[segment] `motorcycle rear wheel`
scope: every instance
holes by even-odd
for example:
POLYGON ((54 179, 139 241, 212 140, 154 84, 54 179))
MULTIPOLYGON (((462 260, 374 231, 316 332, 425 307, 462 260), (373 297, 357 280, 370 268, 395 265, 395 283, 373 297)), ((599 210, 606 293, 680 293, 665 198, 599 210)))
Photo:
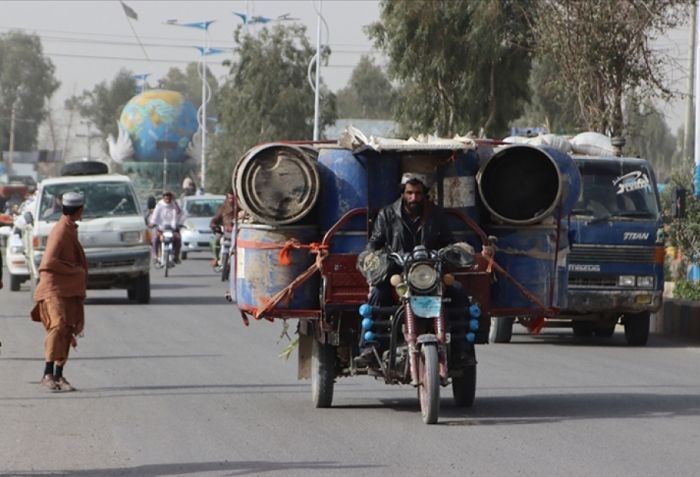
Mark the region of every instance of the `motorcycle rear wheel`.
POLYGON ((169 261, 170 261, 170 252, 166 252, 162 254, 163 256, 162 262, 164 266, 164 273, 165 277, 168 277, 170 265, 169 261))
POLYGON ((438 419, 440 404, 440 387, 439 364, 437 348, 436 344, 424 344, 421 348, 421 354, 418 362, 420 383, 418 389, 418 395, 421 407, 421 412, 424 423, 429 424, 435 424, 438 419))

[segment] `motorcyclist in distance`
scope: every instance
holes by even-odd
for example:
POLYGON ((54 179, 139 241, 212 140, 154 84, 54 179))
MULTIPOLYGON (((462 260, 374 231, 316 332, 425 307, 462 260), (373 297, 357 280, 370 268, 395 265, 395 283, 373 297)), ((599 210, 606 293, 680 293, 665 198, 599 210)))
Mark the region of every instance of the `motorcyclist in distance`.
POLYGON ((188 215, 177 203, 174 199, 174 195, 172 191, 167 191, 163 193, 163 197, 156 205, 151 216, 149 226, 151 228, 156 228, 156 232, 153 237, 152 242, 153 252, 154 256, 153 260, 157 262, 158 250, 158 246, 165 226, 170 225, 173 231, 173 250, 175 257, 174 263, 178 264, 181 263, 180 257, 181 241, 179 230, 188 215))
MULTIPOLYGON (((438 250, 454 243, 454 238, 443 208, 437 205, 428 198, 430 183, 425 175, 416 173, 406 173, 402 176, 399 191, 401 195, 399 199, 379 212, 372 233, 365 250, 374 252, 386 247, 389 251, 402 254, 412 251, 415 246, 422 245, 431 250, 438 250)), ((386 279, 370 288, 368 304, 372 306, 386 307, 394 305, 393 289, 389 281, 391 273, 386 279)), ((464 289, 458 281, 446 288, 446 295, 452 299, 448 307, 466 307, 468 303, 464 289)), ((373 354, 372 349, 365 345, 364 333, 360 333, 360 355, 354 359, 359 363, 371 363, 373 354)), ((465 365, 476 364, 473 344, 467 344, 464 349, 458 350, 460 359, 465 365)))
POLYGON ((212 267, 216 267, 218 263, 218 259, 220 251, 220 244, 219 240, 221 236, 217 229, 219 227, 231 227, 235 218, 234 205, 234 193, 232 188, 229 188, 226 192, 226 198, 223 204, 218 208, 209 225, 215 236, 210 241, 210 247, 213 257, 211 265, 212 267))

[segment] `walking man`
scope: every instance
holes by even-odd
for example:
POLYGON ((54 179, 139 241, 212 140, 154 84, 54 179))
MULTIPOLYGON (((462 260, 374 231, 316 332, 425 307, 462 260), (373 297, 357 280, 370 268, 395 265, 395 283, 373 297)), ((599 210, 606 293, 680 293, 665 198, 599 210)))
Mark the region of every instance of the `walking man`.
POLYGON ((48 237, 46 249, 39 267, 39 282, 34 295, 35 305, 31 312, 32 321, 42 321, 46 331, 45 350, 45 367, 41 384, 52 391, 71 391, 75 390, 62 374, 69 354, 70 346, 77 346, 76 338, 84 329, 84 301, 86 293, 88 266, 84 252, 78 238, 77 223, 83 212, 84 196, 76 192, 68 192, 62 195, 62 216, 51 231, 48 237))

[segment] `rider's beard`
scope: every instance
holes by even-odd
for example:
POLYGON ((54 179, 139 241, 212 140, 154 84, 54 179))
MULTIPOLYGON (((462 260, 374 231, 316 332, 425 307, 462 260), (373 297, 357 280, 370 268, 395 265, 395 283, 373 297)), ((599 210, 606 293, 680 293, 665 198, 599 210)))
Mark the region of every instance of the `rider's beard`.
POLYGON ((407 201, 404 198, 404 205, 406 209, 407 210, 412 214, 417 215, 421 215, 423 211, 423 201, 415 201, 411 202, 407 201))

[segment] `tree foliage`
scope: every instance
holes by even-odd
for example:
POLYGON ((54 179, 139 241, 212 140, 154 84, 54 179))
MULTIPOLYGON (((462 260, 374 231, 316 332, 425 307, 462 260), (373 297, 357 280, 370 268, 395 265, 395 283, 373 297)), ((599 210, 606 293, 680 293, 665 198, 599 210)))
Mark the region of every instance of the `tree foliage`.
POLYGON ((130 99, 134 97, 137 91, 137 84, 130 71, 122 68, 110 83, 103 81, 95 86, 91 91, 86 90, 79 96, 72 96, 65 101, 65 107, 70 110, 79 112, 80 116, 91 121, 104 138, 111 134, 116 137, 118 136, 118 128, 117 123, 124 107, 130 99))
POLYGON ((523 103, 528 97, 527 80, 530 68, 530 59, 527 49, 529 42, 529 27, 525 13, 535 0, 464 0, 442 1, 383 0, 381 4, 381 20, 366 27, 366 32, 389 59, 388 75, 400 83, 402 92, 397 102, 397 119, 408 133, 436 131, 441 137, 483 129, 488 136, 497 137, 505 132, 508 122, 520 116, 523 103))
MULTIPOLYGON (((199 64, 194 62, 187 65, 184 72, 180 69, 175 67, 170 68, 164 77, 159 82, 159 88, 180 92, 189 99, 197 109, 201 106, 202 100, 202 81, 198 72, 199 64)), ((207 66, 206 71, 207 82, 211 89, 211 98, 216 98, 219 87, 218 82, 207 66)), ((216 102, 211 100, 207 105, 207 116, 216 116, 216 102)))
POLYGON ((379 66, 375 65, 374 60, 364 54, 353 71, 346 87, 337 92, 337 100, 338 116, 342 118, 365 119, 379 120, 393 118, 391 109, 394 92, 392 85, 379 66))
POLYGON ((585 129, 618 135, 625 133, 624 100, 628 96, 669 98, 673 93, 667 85, 666 71, 669 58, 662 52, 652 47, 652 43, 663 33, 678 26, 687 19, 687 8, 690 3, 685 0, 603 0, 595 1, 539 0, 531 11, 537 54, 546 56, 558 65, 561 74, 549 78, 548 87, 565 91, 566 95, 576 99, 577 112, 585 129))
MULTIPOLYGON (((230 64, 230 72, 221 87, 217 98, 219 114, 217 128, 220 132, 213 137, 210 145, 206 191, 222 193, 231 185, 232 172, 237 161, 248 149, 262 142, 284 140, 312 140, 314 123, 314 93, 308 81, 308 64, 316 53, 307 37, 305 27, 297 24, 278 25, 271 28, 265 27, 255 34, 247 32, 239 26, 234 35, 236 61, 230 64)), ((334 123, 337 116, 335 97, 324 85, 321 89, 322 110, 319 130, 334 123)), ((323 55, 324 62, 331 52, 325 51, 323 55)))
POLYGON ((673 165, 673 160, 677 150, 677 142, 676 137, 672 135, 663 115, 647 99, 640 106, 637 101, 628 100, 625 114, 628 124, 626 154, 646 158, 654 167, 658 178, 670 175, 673 165))
POLYGON ((9 148, 10 120, 13 105, 17 100, 15 114, 16 119, 14 145, 14 149, 20 151, 32 150, 36 147, 39 125, 47 116, 46 104, 61 84, 54 76, 55 67, 50 59, 44 56, 41 41, 38 36, 13 30, 0 36, 0 151, 9 148))

